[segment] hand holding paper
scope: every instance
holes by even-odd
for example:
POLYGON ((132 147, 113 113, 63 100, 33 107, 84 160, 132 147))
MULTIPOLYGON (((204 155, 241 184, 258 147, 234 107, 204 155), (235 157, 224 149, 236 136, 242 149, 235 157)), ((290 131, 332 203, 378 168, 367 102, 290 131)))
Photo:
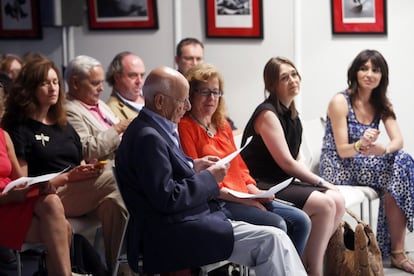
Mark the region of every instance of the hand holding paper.
POLYGON ((252 139, 252 136, 248 137, 244 146, 230 154, 223 158, 219 160, 216 164, 221 165, 223 165, 231 162, 245 147, 249 144, 252 139))
POLYGON ((13 187, 26 183, 30 186, 39 183, 46 182, 67 170, 67 168, 62 171, 57 173, 52 173, 39 176, 35 177, 21 177, 11 182, 4 188, 3 193, 5 193, 12 189, 13 187))
POLYGON ((251 198, 249 199, 258 198, 268 198, 273 196, 274 194, 288 186, 291 182, 292 182, 293 178, 290 178, 284 181, 279 184, 277 184, 265 192, 260 194, 251 194, 240 192, 235 191, 230 189, 228 189, 228 192, 234 196, 240 198, 251 198))

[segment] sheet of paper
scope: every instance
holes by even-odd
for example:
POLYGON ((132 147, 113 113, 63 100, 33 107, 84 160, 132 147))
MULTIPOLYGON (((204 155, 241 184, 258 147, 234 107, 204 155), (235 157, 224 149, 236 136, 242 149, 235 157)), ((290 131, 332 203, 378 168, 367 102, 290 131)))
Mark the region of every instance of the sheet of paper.
POLYGON ((268 198, 274 196, 274 194, 288 186, 291 182, 292 182, 293 178, 290 178, 280 183, 275 185, 265 192, 261 194, 251 194, 240 192, 235 191, 230 189, 228 189, 228 192, 234 196, 240 198, 268 198))
POLYGON ((35 177, 21 177, 11 182, 4 188, 3 193, 5 193, 12 189, 14 187, 18 185, 23 184, 27 182, 29 186, 32 185, 43 182, 46 182, 64 172, 69 168, 67 168, 62 171, 57 173, 52 173, 39 176, 35 177))
POLYGON ((239 149, 223 158, 219 160, 216 164, 218 164, 220 165, 229 163, 233 159, 249 144, 252 139, 252 136, 251 136, 247 138, 246 141, 245 145, 239 149))

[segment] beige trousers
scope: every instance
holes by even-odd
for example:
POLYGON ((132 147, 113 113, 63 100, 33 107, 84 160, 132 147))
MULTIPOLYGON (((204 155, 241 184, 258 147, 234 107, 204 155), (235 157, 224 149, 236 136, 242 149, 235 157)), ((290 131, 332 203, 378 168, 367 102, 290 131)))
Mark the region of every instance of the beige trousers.
POLYGON ((127 212, 116 183, 110 166, 107 166, 103 173, 97 178, 76 182, 72 182, 58 189, 58 193, 65 209, 65 215, 68 217, 75 217, 88 214, 96 216, 102 222, 106 261, 109 269, 111 269, 116 259, 127 217, 127 212))

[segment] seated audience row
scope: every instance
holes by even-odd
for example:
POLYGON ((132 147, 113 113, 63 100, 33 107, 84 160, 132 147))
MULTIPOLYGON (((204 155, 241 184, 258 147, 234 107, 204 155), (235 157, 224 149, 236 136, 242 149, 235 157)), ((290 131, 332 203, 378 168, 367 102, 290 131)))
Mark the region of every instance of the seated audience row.
MULTIPOLYGON (((223 158, 236 150, 232 130, 225 116, 225 104, 223 96, 224 81, 222 76, 214 66, 206 64, 200 64, 189 69, 185 75, 190 85, 189 99, 192 107, 181 120, 178 127, 181 144, 184 152, 190 157, 195 159, 210 155, 214 155, 223 158)), ((289 234, 300 256, 303 252, 310 230, 310 221, 308 216, 301 210, 274 200, 274 196, 257 199, 239 198, 229 193, 229 189, 234 191, 258 195, 264 192, 256 187, 256 182, 249 173, 246 165, 239 154, 230 162, 228 171, 223 181, 219 183, 220 194, 217 198, 221 200, 223 210, 228 218, 234 220, 240 220, 259 225, 267 225, 277 227, 289 234)))
MULTIPOLYGON (((110 169, 115 158, 120 181, 120 189, 131 217, 128 229, 128 257, 130 266, 136 271, 140 252, 145 256, 144 269, 150 272, 182 271, 188 274, 190 268, 225 259, 255 268, 257 275, 268 275, 269 271, 282 275, 292 275, 296 265, 309 275, 322 275, 324 253, 330 237, 342 219, 344 212, 344 199, 333 184, 372 185, 381 195, 378 237, 384 257, 392 253, 391 264, 414 275, 414 264, 404 253, 406 227, 413 229, 413 158, 402 150, 402 139, 391 103, 386 96, 388 81, 388 65, 380 53, 373 50, 364 50, 354 60, 348 71, 349 89, 335 96, 329 105, 321 161, 321 178, 310 171, 301 160, 300 151, 302 128, 294 100, 300 89, 301 78, 293 62, 281 57, 271 58, 264 67, 264 86, 269 95, 255 110, 244 131, 242 145, 252 135, 252 141, 242 153, 228 164, 215 163, 236 149, 232 131, 226 116, 223 94, 223 78, 214 66, 203 63, 203 55, 181 73, 165 66, 153 69, 144 83, 145 67, 142 59, 129 51, 117 54, 108 68, 106 79, 113 90, 107 105, 98 97, 103 90, 104 70, 99 61, 87 56, 78 56, 69 63, 64 75, 69 87, 66 100, 60 74, 54 64, 46 59, 34 59, 26 63, 11 87, 2 124, 10 136, 4 130, 4 145, 12 165, 10 170, 4 172, 3 188, 10 180, 22 175, 37 175, 72 168, 39 188, 37 195, 24 199, 30 188, 24 185, 0 196, 0 208, 17 208, 28 208, 36 213, 36 206, 46 198, 61 206, 54 215, 64 220, 64 226, 55 233, 57 240, 65 236, 69 245, 70 226, 63 215, 74 216, 92 213, 99 217, 104 227, 104 237, 108 269, 112 267, 126 219, 126 211, 110 169), (276 202, 273 197, 257 199, 243 199, 230 194, 230 190, 256 195, 291 176, 297 179, 275 195, 276 199, 291 202, 295 207, 276 202), (378 125, 382 119, 391 142, 386 145, 376 142, 379 136, 378 125), (362 169, 372 172, 362 180, 356 172, 362 169), (280 252, 296 246, 296 252, 285 256, 280 252), (267 262, 257 263, 262 254, 271 254, 267 262), (95 166, 96 161, 111 161, 105 166, 95 166), (186 247, 183 254, 174 254, 182 245, 186 247), (52 193, 56 189, 61 201, 52 193), (214 243, 215 238, 222 240, 219 245, 214 243), (258 254, 247 256, 252 249, 258 254), (138 115, 129 128, 130 121, 138 115)), ((11 245, 0 240, 0 244, 15 249, 24 241, 40 240, 60 251, 66 251, 65 247, 41 236, 30 235, 37 217, 25 216, 26 229, 20 233, 17 243, 11 245)), ((67 271, 67 253, 59 257, 55 267, 49 263, 51 271, 67 271)))
POLYGON ((191 107, 189 100, 189 86, 187 80, 176 70, 166 67, 158 67, 151 72, 145 81, 143 89, 145 100, 145 106, 124 134, 116 156, 116 169, 121 191, 130 214, 130 221, 128 225, 128 260, 132 268, 136 271, 140 252, 144 257, 144 270, 155 272, 172 271, 189 268, 227 259, 236 263, 246 265, 255 269, 257 275, 307 275, 291 241, 283 231, 275 227, 259 226, 240 221, 228 220, 215 199, 219 194, 218 182, 222 181, 227 172, 228 164, 216 164, 218 157, 208 156, 194 160, 186 156, 179 146, 180 142, 178 138, 177 125, 181 118, 191 107))
MULTIPOLYGON (((108 268, 111 269, 116 258, 127 214, 115 182, 110 166, 98 166, 94 164, 97 160, 107 160, 113 153, 120 141, 118 130, 127 127, 123 124, 113 128, 113 141, 112 153, 108 153, 108 147, 103 146, 104 153, 99 152, 92 145, 90 140, 83 141, 78 132, 73 127, 75 120, 70 120, 70 102, 65 102, 65 94, 63 90, 63 81, 58 69, 52 62, 43 58, 28 61, 10 88, 10 93, 6 101, 6 110, 2 122, 3 127, 8 130, 13 141, 18 162, 22 170, 23 175, 34 176, 61 171, 71 167, 70 173, 64 173, 50 181, 57 189, 57 194, 60 198, 64 208, 65 216, 71 217, 89 214, 97 216, 102 223, 105 249, 108 268)), ((84 113, 87 119, 78 123, 89 130, 92 126, 102 123, 94 118, 86 107, 87 103, 93 104, 93 102, 80 102, 85 99, 97 99, 92 83, 96 83, 95 71, 99 71, 101 66, 87 59, 81 59, 82 63, 76 63, 79 58, 73 61, 68 67, 67 73, 69 88, 69 92, 80 98, 76 102, 80 107, 74 113, 80 116, 84 113)), ((103 80, 103 73, 99 79, 100 84, 103 80)))

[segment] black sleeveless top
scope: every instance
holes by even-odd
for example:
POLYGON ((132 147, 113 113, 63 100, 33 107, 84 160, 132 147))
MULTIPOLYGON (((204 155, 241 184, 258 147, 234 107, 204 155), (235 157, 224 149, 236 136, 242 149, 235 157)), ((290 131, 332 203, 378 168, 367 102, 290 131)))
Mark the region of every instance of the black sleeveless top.
POLYGON ((249 169, 252 176, 259 182, 275 183, 283 181, 291 177, 283 171, 280 167, 274 160, 263 141, 262 137, 255 132, 254 128, 254 124, 257 117, 263 110, 269 110, 276 114, 281 124, 291 154, 295 160, 299 153, 300 146, 302 141, 302 125, 300 119, 297 117, 293 119, 291 117, 291 111, 281 104, 282 110, 279 114, 274 104, 275 99, 271 96, 258 106, 249 120, 245 128, 242 139, 242 145, 244 145, 248 137, 253 136, 252 140, 248 146, 241 152, 241 154, 249 169))

